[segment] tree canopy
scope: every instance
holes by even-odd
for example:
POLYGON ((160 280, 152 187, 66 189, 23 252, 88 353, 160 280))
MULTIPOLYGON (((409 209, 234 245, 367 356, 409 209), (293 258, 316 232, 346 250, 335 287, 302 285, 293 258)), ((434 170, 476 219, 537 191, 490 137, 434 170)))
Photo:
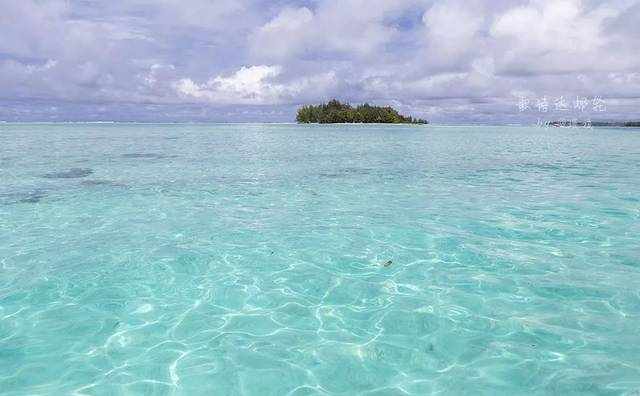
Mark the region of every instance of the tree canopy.
POLYGON ((411 124, 428 124, 428 121, 398 114, 398 111, 388 106, 384 107, 376 106, 372 106, 366 103, 353 108, 349 103, 342 103, 335 99, 326 103, 315 105, 305 105, 298 109, 297 115, 296 119, 298 123, 378 123, 411 124))

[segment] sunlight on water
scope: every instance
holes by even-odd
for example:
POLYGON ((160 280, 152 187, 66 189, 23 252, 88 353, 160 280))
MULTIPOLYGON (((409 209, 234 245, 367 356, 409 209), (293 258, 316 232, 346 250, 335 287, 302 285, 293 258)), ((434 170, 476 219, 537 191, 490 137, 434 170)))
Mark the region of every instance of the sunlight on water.
POLYGON ((640 390, 640 136, 639 130, 541 129, 518 127, 310 126, 284 125, 87 125, 0 125, 0 390, 1 394, 216 394, 220 395, 413 394, 637 394, 640 390))

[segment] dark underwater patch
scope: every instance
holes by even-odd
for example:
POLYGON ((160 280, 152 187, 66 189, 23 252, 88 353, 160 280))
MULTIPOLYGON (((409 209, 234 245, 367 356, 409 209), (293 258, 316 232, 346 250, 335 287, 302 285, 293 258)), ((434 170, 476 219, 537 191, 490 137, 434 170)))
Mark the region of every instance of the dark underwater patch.
POLYGON ((339 178, 345 176, 338 173, 323 172, 319 174, 321 175, 319 176, 326 178, 339 178))
POLYGON ((124 188, 129 187, 125 184, 121 183, 115 181, 109 180, 89 179, 91 180, 83 180, 80 184, 87 187, 97 187, 101 186, 116 187, 122 187, 124 188))
POLYGON ((73 168, 68 170, 64 171, 53 172, 43 175, 44 178, 56 179, 79 178, 85 177, 94 173, 93 169, 83 168, 73 168))
POLYGON ((42 190, 36 190, 32 192, 21 198, 18 202, 23 203, 37 203, 41 201, 46 195, 46 193, 42 190))
POLYGON ((122 158, 135 159, 160 159, 171 158, 174 156, 168 156, 163 154, 153 153, 127 153, 122 155, 122 158))
POLYGON ((373 173, 373 169, 369 168, 361 168, 350 167, 346 168, 338 169, 333 172, 321 172, 320 175, 321 177, 330 178, 340 178, 352 176, 369 175, 373 173))
POLYGON ((39 203, 47 195, 45 191, 40 189, 37 189, 30 192, 24 193, 16 193, 4 194, 0 195, 0 202, 6 205, 16 204, 23 203, 39 203))

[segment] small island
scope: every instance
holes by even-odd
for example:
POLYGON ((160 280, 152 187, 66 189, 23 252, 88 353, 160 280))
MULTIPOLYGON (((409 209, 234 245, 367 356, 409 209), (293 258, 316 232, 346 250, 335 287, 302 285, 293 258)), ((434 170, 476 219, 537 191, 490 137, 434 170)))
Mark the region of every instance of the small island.
POLYGON ((296 120, 299 123, 379 123, 402 124, 428 124, 428 121, 398 114, 398 111, 390 107, 371 106, 367 103, 354 107, 347 103, 343 103, 334 99, 326 103, 315 105, 305 105, 298 109, 296 120))
POLYGON ((640 121, 593 121, 591 126, 613 127, 621 127, 636 128, 640 127, 640 121))
POLYGON ((548 126, 559 127, 604 127, 627 128, 640 128, 640 121, 590 121, 568 120, 559 120, 557 121, 552 121, 548 123, 548 126))

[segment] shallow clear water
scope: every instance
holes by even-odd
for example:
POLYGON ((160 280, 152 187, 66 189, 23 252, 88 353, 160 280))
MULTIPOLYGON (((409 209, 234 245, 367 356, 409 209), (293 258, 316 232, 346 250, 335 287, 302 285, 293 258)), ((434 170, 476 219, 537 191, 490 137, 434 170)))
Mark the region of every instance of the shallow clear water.
POLYGON ((639 394, 640 383, 640 129, 540 129, 520 127, 433 127, 396 126, 0 124, 0 394, 217 394, 221 395, 410 394, 639 394))

